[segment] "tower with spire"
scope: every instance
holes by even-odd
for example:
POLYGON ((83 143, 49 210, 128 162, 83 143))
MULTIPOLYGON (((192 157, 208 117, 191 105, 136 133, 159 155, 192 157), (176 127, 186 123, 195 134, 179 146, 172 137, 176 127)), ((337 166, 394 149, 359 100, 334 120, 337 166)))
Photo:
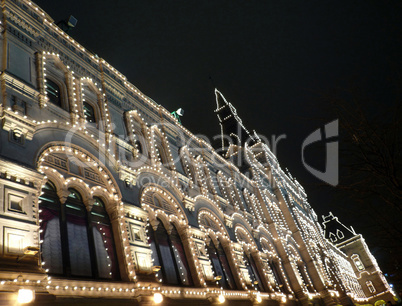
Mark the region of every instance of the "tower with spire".
POLYGON ((362 289, 367 297, 373 298, 380 292, 386 294, 383 296, 390 300, 393 300, 393 296, 392 291, 377 263, 375 258, 370 251, 362 235, 356 233, 352 227, 348 227, 339 221, 337 217, 330 212, 328 216, 322 216, 323 220, 324 236, 329 241, 346 255, 360 284, 362 289))
POLYGON ((238 116, 236 108, 229 102, 226 99, 221 92, 217 89, 215 89, 215 94, 217 107, 215 111, 217 115, 219 121, 221 132, 221 149, 223 154, 224 154, 231 150, 231 146, 243 147, 245 142, 252 142, 256 141, 255 136, 251 134, 243 124, 241 118, 238 116))

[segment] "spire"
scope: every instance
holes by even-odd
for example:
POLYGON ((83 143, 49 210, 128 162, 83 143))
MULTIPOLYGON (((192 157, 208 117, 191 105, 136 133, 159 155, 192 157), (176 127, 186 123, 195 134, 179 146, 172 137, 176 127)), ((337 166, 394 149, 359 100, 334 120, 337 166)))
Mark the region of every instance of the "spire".
POLYGON ((254 138, 244 126, 239 116, 238 116, 236 108, 229 102, 226 99, 221 92, 217 89, 215 89, 215 94, 217 107, 215 111, 217 115, 219 122, 221 130, 221 141, 222 151, 225 152, 227 151, 230 145, 243 146, 246 141, 250 139, 254 141, 254 138))
POLYGON ((215 94, 217 107, 215 111, 216 112, 221 108, 227 105, 228 105, 228 103, 225 98, 219 90, 215 88, 215 94))

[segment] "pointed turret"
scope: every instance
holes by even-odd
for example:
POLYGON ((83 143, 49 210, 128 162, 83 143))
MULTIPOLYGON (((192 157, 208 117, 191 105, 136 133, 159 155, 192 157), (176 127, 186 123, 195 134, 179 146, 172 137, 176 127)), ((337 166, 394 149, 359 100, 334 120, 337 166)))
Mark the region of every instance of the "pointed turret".
POLYGON ((254 141, 254 136, 250 134, 248 130, 244 126, 241 119, 237 114, 235 107, 229 102, 225 98, 219 90, 215 89, 216 102, 217 106, 216 111, 221 130, 221 147, 223 152, 227 151, 232 144, 239 147, 243 147, 245 142, 250 140, 254 141))

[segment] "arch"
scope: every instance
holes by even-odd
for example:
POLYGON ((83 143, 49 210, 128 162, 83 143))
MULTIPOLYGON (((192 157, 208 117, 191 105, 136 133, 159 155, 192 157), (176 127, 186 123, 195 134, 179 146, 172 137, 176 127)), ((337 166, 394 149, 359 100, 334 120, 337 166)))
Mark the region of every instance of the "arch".
POLYGON ((302 289, 302 290, 306 291, 315 292, 315 290, 313 284, 309 275, 305 264, 300 255, 300 254, 296 248, 292 243, 288 243, 287 246, 287 250, 290 264, 299 283, 302 289))
POLYGON ((194 159, 192 156, 190 151, 189 151, 187 146, 185 145, 179 149, 179 154, 182 165, 183 168, 187 176, 191 178, 192 185, 197 186, 199 186, 199 176, 197 172, 194 159))
POLYGON ((45 96, 45 101, 56 105, 60 107, 68 112, 74 111, 74 105, 72 105, 72 97, 71 97, 73 88, 72 83, 72 75, 67 67, 60 59, 57 55, 52 54, 48 53, 49 54, 44 53, 44 69, 47 73, 44 73, 43 84, 43 92, 45 96), (58 93, 54 91, 59 91, 57 99, 60 100, 56 103, 55 99, 57 94, 58 93), (48 86, 48 80, 50 81, 48 86), (53 67, 50 66, 53 64, 53 67), (57 88, 53 87, 56 86, 57 88))
POLYGON ((140 195, 140 199, 141 207, 149 213, 149 218, 150 222, 156 222, 156 219, 159 218, 163 221, 166 227, 169 228, 169 223, 172 223, 176 225, 181 228, 188 224, 188 220, 181 206, 175 197, 167 190, 155 184, 147 184, 142 190, 140 195))
POLYGON ((194 284, 193 282, 192 275, 189 265, 188 258, 191 258, 190 254, 191 252, 188 245, 184 245, 182 241, 182 235, 178 234, 185 232, 186 227, 179 227, 181 224, 167 218, 166 213, 158 214, 157 211, 153 217, 149 217, 148 228, 149 241, 152 252, 152 258, 155 266, 161 266, 161 271, 156 274, 156 277, 165 284, 172 285, 177 285, 190 286, 194 284))
MULTIPOLYGON (((248 232, 250 237, 253 237, 252 232, 253 234, 253 229, 250 223, 246 220, 244 216, 239 213, 236 212, 232 214, 233 222, 233 227, 236 228, 237 226, 241 226, 242 227, 248 232)), ((251 238, 255 248, 256 246, 254 238, 251 238)))
POLYGON ((207 209, 200 209, 198 212, 198 223, 200 228, 207 234, 206 240, 206 249, 209 255, 212 264, 212 268, 216 276, 220 276, 222 277, 216 281, 225 289, 235 289, 239 286, 236 282, 234 274, 232 270, 235 265, 228 263, 232 260, 227 256, 227 249, 225 252, 225 246, 230 245, 230 239, 225 227, 217 216, 211 211, 207 209))
MULTIPOLYGON (((36 158, 38 168, 40 172, 45 172, 49 167, 43 165, 47 160, 47 156, 54 154, 62 154, 66 156, 68 160, 78 164, 83 167, 91 169, 99 175, 99 180, 105 187, 110 194, 110 198, 113 198, 117 203, 121 198, 121 194, 117 183, 113 176, 106 166, 105 166, 93 155, 86 150, 80 147, 70 143, 67 144, 63 142, 52 142, 43 146, 39 151, 36 158)), ((68 181, 74 184, 74 178, 72 178, 68 181)), ((81 185, 79 188, 83 188, 81 185)))
POLYGON ((267 229, 262 226, 259 226, 258 229, 260 232, 260 242, 261 250, 265 253, 263 254, 268 254, 267 262, 268 280, 272 287, 273 286, 275 290, 279 291, 283 291, 287 293, 292 292, 290 288, 287 276, 283 268, 282 261, 280 257, 277 249, 273 239, 270 233, 267 229))
POLYGON ((244 225, 237 224, 234 228, 235 228, 235 234, 238 241, 238 242, 243 244, 245 243, 250 247, 257 249, 257 246, 251 234, 248 230, 244 225))
POLYGON ((268 255, 270 259, 271 258, 279 258, 277 251, 274 245, 270 239, 265 236, 262 236, 260 239, 260 244, 262 252, 268 255))
POLYGON ((231 191, 230 193, 228 181, 224 174, 219 170, 216 175, 219 188, 223 197, 227 200, 229 205, 233 207, 234 203, 234 201, 231 196, 231 191))
POLYGON ((80 93, 81 97, 81 104, 79 108, 81 113, 81 117, 86 121, 85 114, 84 103, 88 103, 94 109, 96 122, 96 127, 101 130, 106 132, 113 133, 113 127, 111 123, 111 117, 108 105, 104 101, 104 97, 102 92, 102 88, 98 87, 98 83, 94 82, 92 78, 88 77, 82 77, 80 80, 81 89, 80 93))
POLYGON ((255 289, 262 291, 267 291, 267 283, 265 279, 261 275, 264 270, 257 246, 250 232, 243 225, 237 224, 235 227, 235 233, 237 241, 243 245, 243 259, 246 264, 246 268, 248 272, 251 282, 255 289))
POLYGON ((164 135, 156 125, 152 125, 150 129, 151 135, 151 155, 156 164, 163 166, 169 169, 175 169, 172 155, 170 151, 169 145, 164 135))
POLYGON ((145 166, 137 170, 136 185, 140 190, 146 187, 151 184, 167 190, 176 200, 182 207, 184 212, 184 207, 182 206, 182 202, 184 198, 184 194, 179 188, 176 181, 175 181, 170 177, 164 174, 160 169, 153 167, 145 166))
POLYGON ((148 127, 146 123, 141 116, 141 114, 136 110, 132 110, 124 113, 124 117, 129 140, 130 144, 136 148, 136 157, 144 161, 150 158, 150 151, 149 147, 150 143, 149 139, 150 132, 148 127))
POLYGON ((221 235, 227 239, 229 239, 229 235, 226 229, 226 228, 219 217, 212 211, 208 209, 204 208, 203 208, 198 211, 197 215, 198 223, 199 227, 206 232, 210 231, 211 230, 214 234, 214 236, 218 236, 221 235), (207 223, 204 222, 206 221, 212 221, 213 225, 213 228, 207 223), (219 227, 219 232, 218 232, 212 228, 218 229, 219 227), (203 218, 204 215, 208 216, 208 218, 203 218))
POLYGON ((52 274, 58 275, 102 279, 120 279, 119 269, 112 231, 112 226, 104 205, 100 204, 101 199, 95 199, 97 205, 93 207, 83 201, 84 196, 78 191, 72 188, 58 190, 54 183, 50 181, 44 185, 40 198, 40 219, 41 255, 46 269, 52 274), (66 198, 60 200, 60 194, 66 198), (66 193, 59 193, 64 190, 66 193))
POLYGON ((209 210, 215 214, 217 216, 221 223, 225 223, 222 221, 225 219, 223 211, 220 208, 215 202, 206 197, 202 195, 197 195, 194 199, 194 207, 197 214, 198 216, 198 212, 202 209, 206 209, 209 210))

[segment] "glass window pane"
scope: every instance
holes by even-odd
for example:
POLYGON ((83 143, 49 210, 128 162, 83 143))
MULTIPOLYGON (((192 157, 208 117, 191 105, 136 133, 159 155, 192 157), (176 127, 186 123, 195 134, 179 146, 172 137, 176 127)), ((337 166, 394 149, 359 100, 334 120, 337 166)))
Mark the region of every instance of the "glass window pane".
POLYGON ((94 108, 89 104, 89 103, 85 102, 83 104, 84 115, 86 119, 87 122, 92 123, 96 123, 96 120, 94 108))
POLYGON ((69 214, 67 216, 67 229, 69 252, 70 258, 71 274, 78 276, 92 276, 91 262, 89 249, 87 227, 85 218, 69 214))
POLYGON ((216 277, 221 277, 221 280, 219 280, 219 285, 225 289, 230 289, 230 288, 226 275, 223 271, 223 268, 219 259, 217 250, 216 250, 215 246, 211 240, 210 243, 208 247, 208 251, 209 257, 211 260, 215 276, 216 277))
POLYGON ((164 281, 168 284, 173 285, 178 285, 179 281, 177 275, 175 263, 172 255, 172 251, 169 242, 168 236, 166 231, 161 221, 155 233, 155 240, 156 244, 159 249, 160 258, 162 262, 162 272, 164 277, 164 281))
POLYGON ((41 228, 40 239, 43 241, 41 245, 42 261, 46 262, 42 268, 49 269, 49 274, 63 274, 63 262, 60 227, 60 205, 54 185, 49 181, 42 190, 43 194, 39 197, 40 203, 40 230, 41 228))
POLYGON ((173 253, 174 253, 177 266, 179 270, 179 276, 183 285, 193 285, 193 283, 190 271, 185 253, 181 239, 175 227, 173 227, 170 237, 172 244, 173 253))
POLYGON ((40 217, 42 221, 41 226, 42 233, 41 234, 41 239, 43 242, 41 246, 42 259, 45 263, 43 267, 46 269, 49 269, 49 274, 63 274, 63 264, 61 242, 60 235, 60 231, 59 212, 53 209, 41 207, 42 213, 41 211, 40 217))
POLYGON ((56 83, 49 79, 46 79, 46 91, 48 99, 48 101, 56 105, 61 107, 61 95, 59 86, 56 83))
POLYGON ((221 244, 219 244, 218 249, 218 253, 221 264, 230 288, 233 289, 237 289, 236 286, 231 269, 224 250, 221 244))
POLYGON ((72 275, 81 276, 92 276, 91 260, 89 246, 86 215, 86 209, 82 202, 76 199, 77 197, 81 198, 78 193, 71 189, 71 195, 74 195, 65 203, 67 229, 68 245, 68 249, 70 257, 70 267, 72 275))

